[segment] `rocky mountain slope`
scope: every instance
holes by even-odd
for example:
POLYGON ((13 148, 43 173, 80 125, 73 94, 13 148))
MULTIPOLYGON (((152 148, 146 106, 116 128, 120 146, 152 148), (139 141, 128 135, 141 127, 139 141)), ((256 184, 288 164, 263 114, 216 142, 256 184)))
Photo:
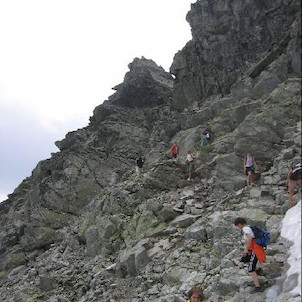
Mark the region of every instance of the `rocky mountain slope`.
MULTIPOLYGON (((208 301, 300 301, 301 297, 295 297, 290 292, 297 282, 295 277, 287 278, 285 274, 288 248, 290 244, 280 237, 280 224, 287 209, 287 195, 284 180, 291 163, 301 161, 301 38, 300 1, 201 0, 193 4, 187 18, 191 26, 193 38, 175 57, 169 74, 151 60, 135 58, 131 64, 123 82, 115 87, 116 92, 95 109, 88 126, 67 134, 64 140, 55 143, 61 151, 38 163, 31 176, 24 180, 0 207, 0 287, 1 301, 127 301, 184 302, 187 290, 194 284, 200 284, 208 301), (249 221, 266 227, 271 233, 272 241, 267 251, 268 259, 263 268, 265 275, 260 277, 267 290, 253 294, 251 279, 240 260, 242 243, 240 233, 232 226, 235 216, 247 217, 249 221), (243 155, 248 151, 254 152, 259 168, 255 188, 246 191, 243 169, 243 155), (183 159, 188 148, 192 149, 197 159, 196 168, 191 182, 187 182, 186 167, 183 159), (217 137, 208 147, 201 144, 201 132, 209 121, 217 137), (139 154, 145 154, 147 159, 141 178, 135 174, 134 161, 139 154), (169 158, 168 150, 173 141, 181 147, 180 160, 175 162, 169 158)), ((296 202, 301 198, 299 193, 294 196, 296 202)))

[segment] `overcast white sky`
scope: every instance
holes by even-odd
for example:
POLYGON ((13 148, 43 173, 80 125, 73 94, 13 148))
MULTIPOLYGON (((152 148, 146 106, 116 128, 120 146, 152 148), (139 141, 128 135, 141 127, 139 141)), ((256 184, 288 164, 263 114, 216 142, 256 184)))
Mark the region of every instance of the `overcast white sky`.
POLYGON ((191 38, 191 31, 185 17, 195 0, 111 0, 0 0, 0 139, 1 143, 0 154, 0 201, 13 191, 25 177, 30 176, 31 172, 39 161, 50 157, 50 153, 59 151, 53 143, 63 138, 68 131, 72 131, 87 125, 94 108, 115 92, 111 88, 122 82, 125 74, 128 70, 128 65, 135 57, 151 59, 168 71, 175 53, 183 48, 191 38))

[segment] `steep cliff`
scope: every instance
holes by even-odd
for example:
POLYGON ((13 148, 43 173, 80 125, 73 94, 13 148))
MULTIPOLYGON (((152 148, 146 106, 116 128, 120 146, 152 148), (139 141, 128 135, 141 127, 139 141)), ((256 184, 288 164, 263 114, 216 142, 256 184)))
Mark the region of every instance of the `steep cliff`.
MULTIPOLYGON (((31 176, 23 181, 0 207, 0 290, 2 301, 185 301, 184 295, 193 283, 202 285, 208 301, 269 301, 280 302, 289 297, 293 284, 281 282, 279 277, 285 272, 288 245, 280 235, 280 223, 287 208, 287 195, 284 185, 284 180, 291 163, 301 161, 301 64, 300 2, 296 1, 202 0, 193 4, 187 18, 192 28, 193 39, 175 56, 171 69, 174 78, 151 60, 135 58, 131 64, 123 82, 115 87, 116 92, 95 109, 87 127, 68 133, 64 139, 55 143, 61 151, 51 155, 50 159, 39 162, 31 176), (266 227, 270 230, 272 239, 265 268, 267 274, 260 281, 269 288, 266 292, 252 294, 249 275, 239 261, 241 243, 239 234, 232 225, 235 216, 246 216, 249 221, 266 227), (259 165, 256 186, 249 191, 244 189, 246 179, 242 167, 243 155, 249 151, 253 152, 259 165), (186 168, 183 158, 188 148, 192 149, 197 159, 192 183, 187 181, 186 168), (208 146, 201 145, 201 132, 209 121, 216 136, 214 141, 208 146), (176 163, 169 158, 169 146, 175 141, 181 146, 180 160, 176 163), (135 173, 134 159, 143 153, 148 159, 139 178, 135 173)), ((301 197, 299 192, 295 197, 296 202, 301 197)))
POLYGON ((232 85, 244 75, 250 76, 250 81, 254 83, 264 76, 261 72, 268 69, 269 64, 276 60, 283 61, 279 70, 274 70, 274 78, 270 80, 270 87, 266 89, 271 91, 280 83, 292 74, 300 74, 301 57, 299 39, 300 22, 299 18, 301 1, 284 1, 280 0, 274 1, 253 1, 245 0, 241 1, 225 0, 214 1, 204 0, 192 4, 191 10, 187 15, 187 19, 191 26, 193 39, 179 52, 175 56, 171 71, 176 77, 174 88, 174 101, 176 107, 182 109, 194 102, 202 102, 204 98, 216 94, 230 94, 232 85), (261 62, 260 65, 255 66, 255 62, 261 62))

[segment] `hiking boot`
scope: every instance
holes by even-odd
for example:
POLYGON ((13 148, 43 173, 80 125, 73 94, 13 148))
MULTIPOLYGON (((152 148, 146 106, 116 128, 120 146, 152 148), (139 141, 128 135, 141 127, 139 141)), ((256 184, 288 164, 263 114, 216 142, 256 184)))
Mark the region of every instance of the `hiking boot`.
POLYGON ((255 293, 264 291, 264 287, 263 289, 260 285, 259 287, 254 287, 254 288, 251 292, 251 293, 255 293))
POLYGON ((262 286, 256 287, 254 286, 252 290, 251 289, 250 294, 263 292, 265 290, 262 286))
POLYGON ((266 283, 267 284, 262 284, 258 287, 254 287, 254 289, 250 292, 252 293, 263 292, 267 289, 269 285, 266 283))

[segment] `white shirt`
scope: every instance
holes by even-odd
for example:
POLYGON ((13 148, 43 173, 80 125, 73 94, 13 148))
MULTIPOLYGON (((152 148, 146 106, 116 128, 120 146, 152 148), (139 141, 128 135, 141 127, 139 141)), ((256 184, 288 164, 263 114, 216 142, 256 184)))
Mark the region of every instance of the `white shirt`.
POLYGON ((242 229, 244 241, 246 242, 248 239, 247 234, 251 234, 252 237, 255 238, 255 236, 250 226, 244 226, 242 229))
POLYGON ((186 161, 190 162, 193 161, 194 158, 193 157, 191 154, 187 154, 186 159, 186 161))
POLYGON ((245 166, 248 167, 252 167, 254 164, 254 157, 249 155, 247 155, 246 158, 245 166))

